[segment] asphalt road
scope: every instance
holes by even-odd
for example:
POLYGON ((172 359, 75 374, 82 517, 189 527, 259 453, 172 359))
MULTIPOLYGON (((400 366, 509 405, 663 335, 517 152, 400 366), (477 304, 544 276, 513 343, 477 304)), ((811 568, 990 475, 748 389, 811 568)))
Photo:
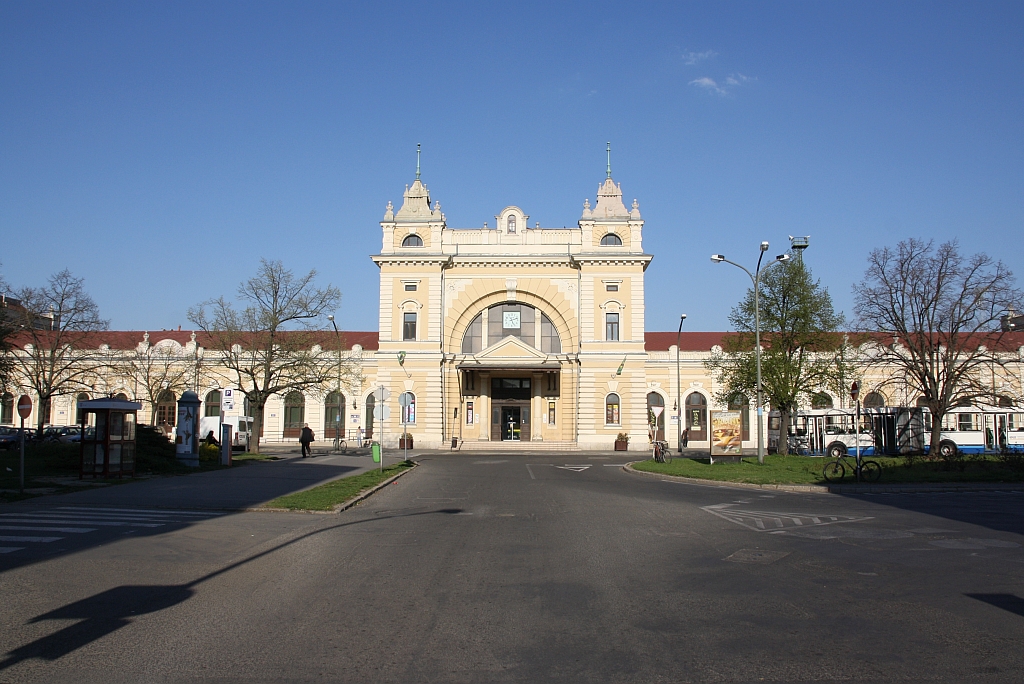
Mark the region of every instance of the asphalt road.
POLYGON ((620 457, 555 454, 512 456, 462 455, 423 458, 422 466, 353 509, 335 516, 82 506, 71 509, 57 497, 0 517, 0 536, 28 534, 3 528, 146 522, 157 527, 112 526, 0 555, 0 681, 207 682, 890 682, 1018 682, 1024 680, 1024 492, 855 496, 787 494, 666 482, 623 472, 620 457), (69 544, 61 552, 39 550, 50 544, 69 544))

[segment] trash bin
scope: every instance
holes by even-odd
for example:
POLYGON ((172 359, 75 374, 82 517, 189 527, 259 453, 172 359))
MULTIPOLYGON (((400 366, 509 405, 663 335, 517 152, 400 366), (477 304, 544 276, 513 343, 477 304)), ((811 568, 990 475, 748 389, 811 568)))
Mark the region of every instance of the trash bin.
POLYGON ((380 443, 374 442, 371 445, 371 451, 373 462, 377 463, 381 463, 381 448, 380 443))

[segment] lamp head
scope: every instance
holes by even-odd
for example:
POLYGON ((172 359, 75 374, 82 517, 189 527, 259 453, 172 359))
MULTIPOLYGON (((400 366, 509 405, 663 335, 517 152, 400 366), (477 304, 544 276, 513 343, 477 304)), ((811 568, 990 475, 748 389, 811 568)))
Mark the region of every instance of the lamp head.
POLYGON ((681 320, 685 320, 687 318, 687 314, 683 313, 682 315, 681 313, 681 320))
POLYGON ((327 318, 328 320, 333 322, 334 320, 334 316, 332 315, 328 315, 327 318))
POLYGON ((725 260, 725 259, 724 255, 720 254, 714 254, 712 255, 711 256, 711 260, 716 263, 720 263, 725 260))
POLYGON ((760 244, 760 251, 763 252, 767 251, 769 248, 769 243, 766 241, 762 241, 760 244))

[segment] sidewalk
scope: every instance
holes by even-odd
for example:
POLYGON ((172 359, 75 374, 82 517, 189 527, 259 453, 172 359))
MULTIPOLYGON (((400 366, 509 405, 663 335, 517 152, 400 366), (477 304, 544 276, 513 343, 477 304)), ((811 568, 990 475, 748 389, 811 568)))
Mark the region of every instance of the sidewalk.
MULTIPOLYGON (((158 477, 71 493, 50 495, 10 504, 3 510, 42 505, 86 505, 154 508, 241 510, 259 506, 279 496, 307 489, 341 477, 358 474, 380 466, 373 462, 367 450, 357 450, 357 454, 328 454, 329 445, 314 450, 314 457, 302 459, 297 445, 281 444, 260 448, 263 454, 278 456, 282 460, 249 462, 227 469, 176 476, 158 477)), ((388 462, 392 462, 394 454, 385 454, 388 462)))

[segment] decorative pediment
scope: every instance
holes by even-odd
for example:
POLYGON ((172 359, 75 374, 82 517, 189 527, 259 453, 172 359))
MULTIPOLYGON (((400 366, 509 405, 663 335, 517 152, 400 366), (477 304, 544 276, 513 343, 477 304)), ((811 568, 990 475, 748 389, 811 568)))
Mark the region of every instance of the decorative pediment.
POLYGON ((534 361, 547 359, 547 355, 532 347, 515 337, 509 336, 475 355, 477 359, 518 359, 534 361))

